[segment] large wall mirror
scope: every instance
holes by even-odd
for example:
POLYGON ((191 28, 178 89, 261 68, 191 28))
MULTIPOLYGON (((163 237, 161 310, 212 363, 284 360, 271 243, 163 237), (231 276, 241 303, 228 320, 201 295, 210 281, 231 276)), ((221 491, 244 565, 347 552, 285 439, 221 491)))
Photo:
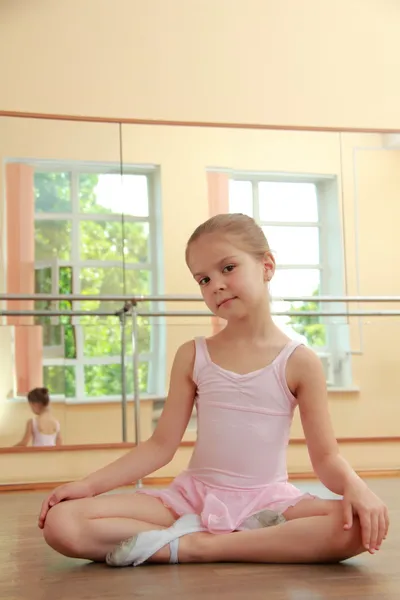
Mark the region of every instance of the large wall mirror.
MULTIPOLYGON (((124 124, 28 118, 0 117, 0 222, 2 237, 0 260, 0 293, 19 295, 46 294, 66 296, 62 301, 3 299, 0 344, 2 370, 0 378, 0 447, 11 448, 22 441, 27 422, 36 418, 26 396, 31 389, 45 387, 49 390, 52 414, 60 425, 62 445, 103 445, 134 441, 139 428, 141 440, 151 435, 163 408, 173 356, 181 343, 198 335, 207 335, 223 324, 206 315, 198 290, 184 262, 184 248, 189 235, 198 224, 217 212, 244 212, 254 217, 264 229, 277 261, 277 271, 271 285, 275 318, 283 329, 315 349, 324 365, 337 436, 395 435, 396 392, 399 374, 395 359, 398 322, 396 315, 379 314, 385 309, 397 310, 398 303, 343 302, 343 296, 395 296, 399 286, 390 268, 398 249, 397 225, 400 215, 400 136, 381 134, 124 124), (152 301, 140 301, 135 312, 109 297, 151 296, 152 301), (49 311, 75 314, 20 314, 14 311, 49 311), (140 425, 135 419, 135 402, 140 396, 140 425), (319 302, 319 296, 338 297, 342 301, 319 302), (385 401, 376 409, 377 392, 385 401)), ((197 422, 194 414, 184 439, 195 440, 197 422)), ((294 422, 293 436, 301 436, 300 423, 294 422)))
MULTIPOLYGON (((146 173, 123 174, 120 153, 120 133, 118 124, 113 124, 1 117, 0 121, 1 187, 1 220, 3 247, 1 266, 1 289, 3 293, 19 295, 41 294, 66 297, 63 301, 6 301, 1 305, 10 311, 53 311, 51 315, 3 316, 1 331, 2 374, 0 384, 1 401, 0 446, 9 447, 19 444, 30 446, 33 440, 24 434, 36 406, 27 402, 27 395, 32 389, 48 387, 51 401, 51 411, 60 427, 60 440, 64 445, 121 442, 121 341, 119 312, 122 302, 103 303, 102 296, 121 296, 130 288, 146 293, 146 275, 136 268, 138 261, 147 261, 148 224, 140 221, 128 199, 130 195, 141 196, 141 205, 146 203, 146 173), (59 316, 56 311, 104 312, 108 315, 59 316), (69 301, 69 296, 93 296, 93 301, 69 301)), ((50 434, 42 443, 54 443, 50 434)), ((132 373, 128 373, 127 380, 132 382, 132 373)))

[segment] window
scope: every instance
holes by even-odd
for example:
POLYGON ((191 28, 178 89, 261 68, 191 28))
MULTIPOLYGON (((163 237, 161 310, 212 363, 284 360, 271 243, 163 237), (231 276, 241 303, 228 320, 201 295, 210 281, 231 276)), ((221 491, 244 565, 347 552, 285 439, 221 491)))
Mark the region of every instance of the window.
MULTIPOLYGON (((158 294, 157 247, 157 224, 155 200, 155 168, 133 169, 121 175, 107 165, 49 166, 35 165, 34 183, 35 201, 35 293, 99 295, 99 301, 53 303, 51 308, 99 311, 119 311, 122 307, 121 303, 102 301, 100 296, 158 294)), ((66 317, 38 317, 43 326, 44 356, 44 383, 53 395, 60 395, 81 401, 99 398, 119 398, 122 392, 121 379, 121 327, 119 318, 96 316, 66 317)), ((139 382, 142 395, 159 393, 158 385, 162 385, 160 363, 163 351, 160 338, 160 327, 152 326, 149 319, 140 317, 138 321, 139 331, 139 382)), ((127 394, 133 394, 132 325, 130 317, 126 325, 126 372, 127 394)), ((36 308, 48 308, 47 303, 36 302, 36 308)))
MULTIPOLYGON (((274 315, 274 320, 290 337, 300 339, 318 353, 324 365, 328 387, 344 387, 350 385, 349 334, 345 317, 321 317, 302 315, 304 311, 329 311, 330 303, 285 301, 278 298, 325 295, 344 295, 344 277, 341 231, 336 178, 329 176, 316 177, 293 175, 278 176, 270 175, 235 174, 230 178, 229 197, 229 212, 240 212, 253 216, 263 229, 276 260, 276 272, 270 284, 270 292, 275 300, 272 306, 273 312, 299 312, 298 316, 286 316, 274 315)), ((332 307, 336 310, 344 308, 335 303, 332 307)))

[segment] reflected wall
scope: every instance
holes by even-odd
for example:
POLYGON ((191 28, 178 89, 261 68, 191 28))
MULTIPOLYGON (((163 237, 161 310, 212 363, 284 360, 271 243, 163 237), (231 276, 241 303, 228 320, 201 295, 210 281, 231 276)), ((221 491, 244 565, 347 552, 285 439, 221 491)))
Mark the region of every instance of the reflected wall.
MULTIPOLYGON (((79 303, 66 300, 52 308, 118 312, 122 304, 105 302, 102 296, 120 294, 199 294, 185 263, 184 252, 187 239, 197 225, 215 213, 240 211, 254 216, 265 229, 277 261, 277 273, 271 285, 274 311, 293 311, 296 315, 274 317, 290 336, 299 337, 322 357, 328 386, 330 407, 337 437, 393 436, 398 432, 397 382, 395 319, 301 316, 305 309, 342 312, 354 309, 399 308, 391 305, 297 302, 290 297, 322 295, 397 295, 398 286, 390 266, 398 248, 397 234, 400 145, 396 136, 330 132, 278 131, 148 125, 111 124, 4 118, 0 121, 1 187, 4 191, 1 204, 2 248, 1 273, 2 291, 17 293, 94 294, 99 299, 79 303), (13 213, 8 210, 10 188, 18 201, 13 213)), ((60 317, 9 317, 2 320, 0 352, 5 366, 0 385, 3 406, 7 406, 7 419, 2 419, 0 445, 9 446, 16 442, 29 414, 24 395, 31 385, 49 385, 56 415, 63 423, 66 445, 121 442, 121 330, 118 316, 60 317)), ((141 413, 142 440, 153 431, 162 409, 173 358, 180 344, 198 335, 208 335, 224 324, 215 319, 187 317, 141 317, 139 330, 141 413)), ((128 441, 134 441, 133 381, 131 331, 126 331, 128 441)), ((194 302, 145 303, 140 309, 198 310, 206 307, 194 302)), ((7 308, 48 308, 48 303, 7 303, 7 308)), ((196 438, 195 414, 186 433, 186 440, 196 438)), ((300 422, 296 416, 292 436, 303 437, 300 422)))
MULTIPOLYGON (((9 310, 87 311, 107 314, 76 316, 8 316, 3 318, 0 349, 11 365, 3 370, 0 393, 6 405, 0 433, 0 445, 9 445, 18 442, 17 429, 22 434, 29 415, 25 394, 32 388, 45 385, 50 392, 55 413, 62 426, 64 444, 121 442, 121 323, 119 314, 124 303, 104 302, 103 296, 147 294, 157 292, 153 269, 154 205, 149 203, 152 169, 142 165, 123 168, 120 157, 121 147, 119 125, 33 119, 4 118, 0 118, 1 206, 2 246, 0 279, 2 293, 65 295, 64 301, 7 301, 2 305, 9 310), (112 417, 105 432, 96 423, 98 403, 112 404, 112 417), (88 416, 77 419, 80 425, 65 417, 65 405, 88 405, 88 416), (68 299, 72 294, 94 296, 93 301, 75 302, 68 299)), ((142 359, 139 378, 142 391, 147 391, 149 376, 150 332, 145 320, 141 318, 139 325, 142 359)), ((133 375, 131 328, 125 328, 127 366, 126 371, 127 392, 132 396, 133 375)), ((100 413, 105 414, 107 407, 102 405, 100 413)))

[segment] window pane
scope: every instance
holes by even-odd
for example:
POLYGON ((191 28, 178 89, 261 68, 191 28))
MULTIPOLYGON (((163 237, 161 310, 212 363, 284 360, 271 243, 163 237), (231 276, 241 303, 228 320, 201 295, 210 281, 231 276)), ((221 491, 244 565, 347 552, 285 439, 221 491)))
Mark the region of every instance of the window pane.
POLYGON ((253 218, 253 207, 252 184, 250 181, 242 181, 230 180, 229 185, 229 213, 243 213, 253 218))
POLYGON ((124 222, 124 253, 126 262, 145 262, 149 261, 149 223, 142 223, 124 222))
MULTIPOLYGON (((149 393, 149 365, 146 361, 145 363, 139 363, 138 376, 140 393, 149 393)), ((129 380, 130 374, 130 369, 127 369, 127 380, 129 380)), ((132 372, 132 382, 133 380, 133 366, 131 370, 132 372)), ((133 390, 133 383, 132 385, 132 392, 133 390)))
POLYGON ((316 189, 315 184, 307 183, 275 182, 259 182, 259 208, 260 220, 268 222, 290 221, 299 222, 318 222, 318 207, 316 189))
POLYGON ((148 246, 149 236, 149 223, 140 223, 126 222, 122 226, 122 222, 104 221, 80 221, 80 254, 82 260, 99 260, 103 261, 110 260, 122 260, 123 244, 122 237, 123 231, 125 236, 124 243, 124 253, 126 262, 147 262, 149 258, 148 246))
POLYGON ((271 281, 270 286, 271 295, 279 297, 288 296, 310 296, 314 294, 315 290, 319 289, 320 283, 320 271, 316 269, 277 269, 271 281))
MULTIPOLYGON (((89 397, 120 396, 122 392, 122 372, 120 364, 113 364, 109 365, 84 365, 85 391, 85 395, 89 397)), ((139 389, 141 393, 147 392, 148 378, 148 363, 141 363, 139 366, 139 389)), ((131 363, 127 363, 126 368, 126 384, 127 394, 133 395, 133 367, 131 363)))
MULTIPOLYGON (((151 318, 139 316, 137 319, 138 331, 138 349, 140 354, 145 353, 149 353, 151 350, 151 333, 155 326, 153 321, 153 325, 151 322, 151 318)), ((132 355, 132 317, 128 315, 126 325, 126 355, 132 355)), ((141 303, 139 305, 139 310, 144 311, 151 310, 151 303, 141 303)))
POLYGON ((61 260, 69 260, 71 255, 71 221, 63 220, 54 220, 49 221, 41 220, 35 220, 35 261, 48 260, 53 258, 57 258, 61 260))
MULTIPOLYGON (((138 333, 139 341, 138 339, 139 351, 141 353, 146 352, 150 352, 151 348, 151 322, 150 324, 151 319, 147 317, 138 317, 138 333)), ((140 307, 144 310, 143 306, 140 307)))
POLYGON ((63 295, 72 294, 73 290, 72 271, 72 267, 59 267, 59 293, 63 295))
POLYGON ((45 321, 50 321, 50 317, 37 317, 37 323, 42 325, 42 331, 43 347, 60 347, 63 342, 63 334, 61 325, 53 325, 45 321))
MULTIPOLYGON (((123 276, 124 272, 122 268, 116 268, 107 267, 103 268, 83 268, 80 270, 81 290, 81 294, 94 295, 106 295, 111 296, 132 294, 132 296, 139 295, 148 295, 151 290, 150 286, 151 276, 149 271, 125 269, 125 287, 123 276)), ((85 301, 80 303, 81 309, 91 311, 99 310, 102 311, 116 311, 122 309, 121 302, 99 301, 85 301)), ((84 317, 80 317, 80 323, 87 322, 84 317)), ((146 308, 141 302, 141 307, 144 311, 146 308)), ((89 320, 89 325, 93 322, 89 320)))
MULTIPOLYGON (((326 325, 321 322, 322 317, 310 315, 302 315, 303 312, 308 312, 321 311, 321 305, 316 302, 306 302, 304 303, 294 302, 292 303, 288 303, 284 310, 298 312, 299 316, 294 315, 287 318, 287 324, 297 336, 299 336, 303 338, 310 347, 325 347, 327 342, 326 331, 326 325)), ((316 291, 315 296, 319 293, 316 291)))
POLYGON ((67 397, 75 397, 76 395, 75 368, 71 366, 43 366, 43 376, 44 386, 48 388, 51 395, 63 395, 67 397))
MULTIPOLYGON (((35 268, 35 293, 46 294, 51 294, 52 290, 52 267, 46 267, 44 268, 35 268)), ((37 308, 40 308, 40 304, 39 302, 37 308)))
MULTIPOLYGON (((43 345, 47 350, 51 349, 51 356, 54 357, 76 358, 76 351, 75 332, 73 327, 69 324, 72 319, 68 316, 53 317, 51 316, 35 316, 34 321, 36 325, 41 325, 43 345)), ((43 293, 47 294, 52 292, 51 269, 39 269, 35 270, 35 293, 43 293)), ((34 301, 34 308, 37 310, 53 310, 57 308, 57 303, 50 301, 34 301)), ((60 310, 71 310, 71 303, 63 301, 58 303, 60 310)), ((46 356, 49 357, 49 352, 46 352, 46 356)))
MULTIPOLYGON (((35 316, 34 319, 35 324, 42 326, 42 338, 44 347, 59 347, 62 342, 62 334, 60 325, 53 325, 50 316, 35 316)), ((40 294, 52 294, 52 270, 50 266, 45 268, 39 268, 35 269, 35 293, 40 294)), ((35 310, 50 310, 52 307, 52 302, 48 301, 35 301, 34 306, 35 310)))
POLYGON ((286 265, 319 264, 319 227, 304 227, 264 226, 263 229, 269 243, 271 250, 274 254, 277 264, 286 265))
MULTIPOLYGON (((87 316, 80 319, 83 335, 83 348, 84 356, 89 357, 100 357, 104 358, 112 356, 121 356, 121 326, 118 318, 110 317, 87 316)), ((138 341, 139 353, 150 352, 151 337, 150 332, 151 326, 148 318, 142 317, 138 317, 138 331, 139 337, 138 341)), ((132 317, 128 315, 126 319, 125 332, 125 353, 127 357, 132 357, 132 317)))
MULTIPOLYGON (((36 316, 34 319, 35 323, 42 326, 43 345, 47 350, 51 349, 51 353, 46 352, 46 357, 69 358, 76 358, 76 345, 75 328, 71 324, 71 316, 65 316, 53 317, 49 316, 36 316)), ((52 267, 35 269, 35 293, 51 294, 53 289, 53 283, 52 278, 53 272, 52 267)), ((72 293, 72 268, 68 267, 59 267, 59 287, 58 292, 61 294, 68 294, 72 293)), ((58 308, 61 310, 72 310, 72 303, 69 301, 51 302, 53 301, 35 301, 35 309, 40 310, 54 310, 58 308)))
POLYGON ((107 214, 122 214, 145 217, 149 215, 148 190, 148 179, 146 175, 121 174, 81 174, 79 180, 79 194, 80 212, 86 213, 107 214))
MULTIPOLYGON (((120 295, 124 293, 124 285, 123 268, 87 268, 82 268, 80 272, 81 290, 82 294, 120 295)), ((136 270, 125 269, 126 293, 134 295, 145 294, 150 294, 150 272, 143 270, 136 270)), ((84 310, 88 309, 85 306, 84 310)))
POLYGON ((67 324, 52 324, 52 317, 42 316, 35 318, 35 325, 41 325, 43 346, 46 350, 45 354, 46 358, 63 358, 74 359, 77 357, 76 344, 75 326, 67 324))
POLYGON ((35 172, 34 176, 35 210, 38 213, 64 213, 71 212, 70 174, 65 172, 35 172))
POLYGON ((62 325, 63 329, 64 341, 64 354, 65 358, 72 359, 77 359, 76 326, 68 324, 66 325, 62 325))
MULTIPOLYGON (((326 345, 326 326, 321 322, 321 317, 315 316, 301 316, 301 312, 306 311, 316 311, 321 310, 321 306, 313 302, 309 303, 295 302, 283 302, 278 300, 273 303, 273 310, 289 312, 294 311, 299 311, 299 316, 280 316, 274 315, 274 320, 279 327, 290 337, 299 339, 309 346, 314 347, 322 347, 326 345)), ((320 270, 302 269, 293 270, 289 269, 278 269, 275 274, 271 282, 270 289, 271 295, 275 297, 294 296, 308 296, 319 295, 320 285, 320 270)))
MULTIPOLYGON (((141 270, 132 270, 126 269, 125 271, 126 291, 127 295, 131 293, 135 295, 146 295, 150 294, 151 290, 151 280, 149 271, 141 270)), ((144 311, 143 302, 141 305, 144 311)))
MULTIPOLYGON (((73 293, 73 280, 72 275, 73 271, 72 267, 59 267, 59 273, 58 290, 59 294, 66 295, 73 293)), ((75 339, 75 332, 70 332, 72 319, 70 316, 60 316, 60 321, 65 327, 66 340, 68 338, 72 344, 75 339)), ((72 301, 64 300, 58 303, 59 309, 68 311, 72 311, 72 301)), ((72 346, 66 355, 69 358, 75 357, 75 351, 72 356, 70 353, 72 346)))
MULTIPOLYGON (((121 356, 121 329, 118 318, 108 317, 90 317, 90 325, 82 325, 84 357, 99 357, 103 358, 121 356)), ((128 342, 128 335, 125 340, 128 342)), ((129 349, 131 352, 131 342, 129 349)), ((88 321, 89 317, 84 319, 88 321)))

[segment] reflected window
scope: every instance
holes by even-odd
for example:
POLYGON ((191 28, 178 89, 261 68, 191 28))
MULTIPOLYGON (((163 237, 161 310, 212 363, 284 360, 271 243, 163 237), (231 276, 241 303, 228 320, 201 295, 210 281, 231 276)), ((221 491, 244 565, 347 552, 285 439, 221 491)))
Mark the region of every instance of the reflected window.
MULTIPOLYGON (((116 166, 91 164, 53 165, 35 164, 34 185, 35 207, 35 292, 40 294, 65 295, 78 294, 99 296, 99 300, 78 303, 65 300, 58 304, 38 300, 34 307, 39 310, 47 309, 105 311, 116 311, 122 308, 121 303, 101 302, 101 296, 158 294, 157 233, 157 208, 154 195, 156 170, 152 167, 126 169, 122 175, 116 166)), ((52 394, 82 401, 101 398, 120 398, 122 390, 121 353, 121 331, 119 318, 111 316, 55 317, 48 316, 35 318, 43 326, 44 366, 44 383, 52 394)), ((161 366, 163 354, 160 327, 152 326, 148 318, 139 318, 139 384, 142 395, 159 394, 164 385, 161 366), (159 380, 148 373, 160 374, 159 380)), ((126 392, 132 396, 133 386, 131 323, 127 322, 126 331, 126 392)), ((156 308, 151 305, 142 308, 156 308)))

